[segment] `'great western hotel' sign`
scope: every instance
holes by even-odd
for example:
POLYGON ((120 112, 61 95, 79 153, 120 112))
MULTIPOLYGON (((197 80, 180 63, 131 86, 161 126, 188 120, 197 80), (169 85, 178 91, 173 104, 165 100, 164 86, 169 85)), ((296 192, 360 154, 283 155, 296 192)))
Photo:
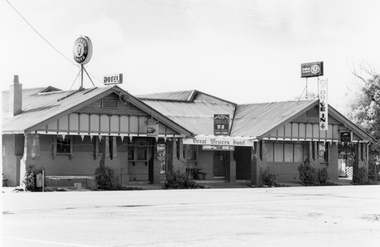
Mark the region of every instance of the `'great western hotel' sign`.
POLYGON ((253 145, 253 140, 247 139, 237 138, 227 137, 223 138, 213 137, 196 137, 192 138, 184 138, 183 143, 183 144, 196 145, 217 145, 238 146, 248 146, 252 147, 253 145))

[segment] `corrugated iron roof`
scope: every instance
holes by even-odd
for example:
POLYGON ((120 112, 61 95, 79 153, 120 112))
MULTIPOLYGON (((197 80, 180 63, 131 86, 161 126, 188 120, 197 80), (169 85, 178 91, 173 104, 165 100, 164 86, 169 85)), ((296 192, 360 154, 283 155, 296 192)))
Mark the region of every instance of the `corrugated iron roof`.
MULTIPOLYGON (((295 115, 303 111, 309 107, 317 104, 317 100, 303 100, 297 101, 277 102, 254 104, 237 105, 200 92, 198 92, 195 98, 190 102, 174 102, 172 97, 166 102, 162 97, 166 94, 161 94, 160 97, 152 97, 150 100, 148 97, 142 98, 144 102, 165 115, 174 121, 188 129, 197 135, 213 135, 213 118, 214 114, 229 114, 231 119, 231 136, 254 137, 259 137, 295 115)), ((172 96, 176 93, 170 93, 172 96)))
POLYGON ((158 100, 175 101, 191 101, 192 99, 192 95, 195 91, 196 90, 192 90, 190 91, 185 91, 169 92, 155 93, 151 94, 137 95, 136 97, 140 98, 141 99, 154 99, 158 100))
POLYGON ((270 131, 274 128, 288 120, 296 115, 301 113, 313 106, 317 104, 318 100, 300 100, 298 101, 276 102, 267 103, 253 104, 238 105, 235 116, 234 123, 231 134, 233 136, 244 136, 259 137, 270 131))
MULTIPOLYGON (((231 136, 251 137, 259 138, 310 109, 317 104, 319 100, 305 100, 238 105, 198 91, 187 91, 162 93, 138 96, 139 100, 131 95, 135 103, 149 112, 153 110, 162 121, 187 135, 213 135, 214 114, 230 114, 230 119, 231 136)), ((36 88, 23 90, 23 112, 13 117, 8 116, 9 101, 8 97, 9 91, 2 91, 2 133, 23 133, 32 130, 39 124, 47 122, 57 118, 58 114, 65 114, 76 110, 92 101, 113 92, 118 93, 122 91, 118 86, 88 89, 72 92, 66 97, 68 91, 59 91, 55 88, 36 88)), ((346 125, 350 126, 364 137, 371 137, 332 108, 331 113, 346 125)))
POLYGON ((22 133, 29 128, 49 119, 60 113, 75 107, 109 89, 110 88, 99 88, 87 89, 80 91, 71 92, 63 91, 57 91, 46 93, 39 93, 45 88, 35 88, 31 89, 24 89, 22 97, 22 112, 13 117, 9 116, 9 91, 2 91, 2 129, 3 133, 22 133), (64 98, 68 94, 69 97, 64 98))
MULTIPOLYGON (((158 97, 147 98, 147 95, 142 96, 138 96, 143 102, 165 115, 173 121, 187 129, 196 135, 202 134, 213 135, 213 121, 214 114, 230 114, 231 123, 233 117, 236 105, 227 101, 222 100, 216 97, 208 95, 198 91, 187 91, 188 96, 192 95, 193 100, 185 102, 181 100, 173 101, 173 98, 178 96, 171 97, 167 100, 161 97, 165 94, 163 94, 158 97)), ((185 95, 183 91, 177 95, 185 95)), ((174 93, 169 93, 173 96, 177 94, 174 93)))

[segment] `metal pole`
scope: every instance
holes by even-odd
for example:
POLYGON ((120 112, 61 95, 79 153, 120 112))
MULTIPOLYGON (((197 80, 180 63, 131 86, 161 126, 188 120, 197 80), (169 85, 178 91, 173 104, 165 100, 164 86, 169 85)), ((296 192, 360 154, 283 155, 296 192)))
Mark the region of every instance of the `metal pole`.
POLYGON ((84 89, 83 88, 83 73, 84 67, 82 63, 81 65, 81 83, 80 90, 84 89))
POLYGON ((43 168, 42 171, 42 192, 46 191, 45 190, 45 168, 43 168))
POLYGON ((320 97, 319 92, 319 75, 317 78, 317 85, 318 95, 317 93, 318 100, 320 98, 319 95, 320 97))
POLYGON ((308 99, 308 80, 306 76, 306 92, 305 99, 308 99))

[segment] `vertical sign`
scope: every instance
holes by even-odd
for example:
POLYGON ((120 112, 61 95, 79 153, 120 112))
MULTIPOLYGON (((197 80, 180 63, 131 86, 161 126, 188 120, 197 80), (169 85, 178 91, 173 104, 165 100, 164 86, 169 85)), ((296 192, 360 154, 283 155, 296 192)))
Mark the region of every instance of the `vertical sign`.
POLYGON ((319 120, 320 130, 328 130, 328 84, 328 80, 326 79, 324 80, 320 80, 319 83, 319 120))
POLYGON ((214 114, 214 135, 229 135, 229 115, 227 114, 214 114))

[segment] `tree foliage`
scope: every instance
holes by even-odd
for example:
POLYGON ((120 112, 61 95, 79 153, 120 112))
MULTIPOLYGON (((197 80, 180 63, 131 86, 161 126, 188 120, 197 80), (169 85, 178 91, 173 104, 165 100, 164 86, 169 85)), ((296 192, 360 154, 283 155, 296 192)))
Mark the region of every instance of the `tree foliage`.
POLYGON ((350 103, 350 107, 351 111, 349 114, 349 118, 355 123, 377 140, 376 144, 372 146, 372 152, 376 154, 380 154, 380 74, 371 68, 370 70, 364 70, 369 75, 369 79, 365 79, 354 72, 353 71, 354 75, 363 81, 364 85, 361 86, 361 91, 356 101, 350 103))

